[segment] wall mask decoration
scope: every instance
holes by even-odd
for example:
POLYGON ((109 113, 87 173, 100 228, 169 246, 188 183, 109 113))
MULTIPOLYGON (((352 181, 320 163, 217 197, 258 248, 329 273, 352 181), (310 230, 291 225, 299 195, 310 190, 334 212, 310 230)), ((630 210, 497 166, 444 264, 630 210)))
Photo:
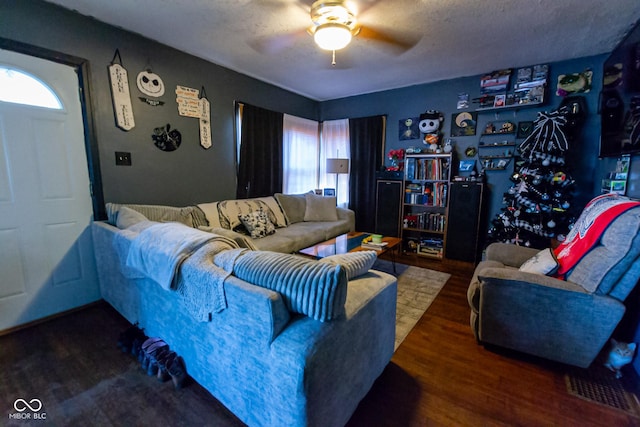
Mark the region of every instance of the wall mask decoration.
POLYGON ((181 142, 181 133, 176 129, 171 129, 171 124, 166 124, 166 126, 160 127, 155 128, 153 133, 152 138, 156 147, 163 151, 169 152, 174 151, 180 146, 181 142))
POLYGON ((137 77, 136 81, 138 89, 144 94, 151 97, 159 97, 165 94, 165 87, 163 82, 159 75, 152 72, 148 67, 147 69, 140 72, 137 77))
POLYGON ((122 60, 118 49, 116 49, 113 59, 108 67, 111 89, 112 99, 116 122, 116 126, 123 130, 128 131, 135 127, 135 123, 131 101, 127 71, 122 65, 122 60), (115 62, 117 58, 118 63, 115 62))

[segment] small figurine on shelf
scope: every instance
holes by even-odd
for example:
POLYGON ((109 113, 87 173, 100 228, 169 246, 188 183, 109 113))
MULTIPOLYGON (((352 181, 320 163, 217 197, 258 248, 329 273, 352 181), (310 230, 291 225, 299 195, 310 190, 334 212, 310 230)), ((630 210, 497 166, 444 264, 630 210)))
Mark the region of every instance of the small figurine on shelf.
POLYGON ((484 134, 491 134, 496 133, 496 129, 494 124, 492 122, 488 122, 486 126, 484 132, 484 134))
POLYGON ((515 124, 507 121, 503 123, 499 131, 497 132, 502 133, 513 133, 515 130, 515 124))
POLYGON ((447 138, 445 142, 445 144, 443 148, 443 152, 447 154, 451 153, 453 149, 452 142, 453 141, 449 138, 447 138))
POLYGON ((438 152, 440 149, 439 142, 440 144, 440 135, 439 131, 444 120, 444 116, 441 112, 434 110, 429 110, 419 116, 419 128, 421 132, 425 134, 423 142, 428 146, 430 152, 438 152))

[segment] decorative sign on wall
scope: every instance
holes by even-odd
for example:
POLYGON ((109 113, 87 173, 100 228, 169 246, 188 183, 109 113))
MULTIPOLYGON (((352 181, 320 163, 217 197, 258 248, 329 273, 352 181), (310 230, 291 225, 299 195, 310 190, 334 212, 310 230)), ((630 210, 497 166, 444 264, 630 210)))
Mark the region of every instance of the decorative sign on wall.
POLYGON ((201 96, 202 96, 199 100, 199 106, 200 114, 199 118, 200 138, 200 145, 206 149, 210 148, 212 144, 211 140, 210 117, 210 102, 208 101, 204 87, 203 87, 201 91, 201 96))
POLYGON ((122 65, 122 61, 118 49, 116 49, 113 59, 108 67, 114 111, 116 120, 116 125, 123 130, 128 131, 135 127, 135 122, 131 102, 127 70, 122 65), (119 63, 115 63, 117 57, 119 63))
POLYGON ((178 106, 178 112, 180 116, 196 118, 200 118, 200 108, 199 91, 196 89, 178 85, 176 87, 176 102, 178 106))

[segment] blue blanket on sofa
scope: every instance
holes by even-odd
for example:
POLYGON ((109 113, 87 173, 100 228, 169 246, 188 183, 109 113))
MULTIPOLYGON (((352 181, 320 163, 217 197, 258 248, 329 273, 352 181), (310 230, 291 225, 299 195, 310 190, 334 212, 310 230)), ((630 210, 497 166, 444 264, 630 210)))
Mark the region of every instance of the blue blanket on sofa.
POLYGON ((229 273, 213 264, 213 257, 221 252, 238 247, 236 242, 231 239, 192 228, 179 223, 150 223, 133 239, 126 256, 126 266, 155 281, 165 290, 175 290, 181 294, 183 303, 196 320, 208 321, 210 313, 219 312, 226 307, 223 283, 229 273))

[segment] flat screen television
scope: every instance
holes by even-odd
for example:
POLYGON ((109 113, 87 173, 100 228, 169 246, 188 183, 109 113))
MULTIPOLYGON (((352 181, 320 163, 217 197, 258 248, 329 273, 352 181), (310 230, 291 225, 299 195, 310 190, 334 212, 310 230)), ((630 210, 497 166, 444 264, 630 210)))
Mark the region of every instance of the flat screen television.
POLYGON ((640 23, 636 23, 636 25, 615 49, 605 61, 603 67, 603 87, 600 98, 601 132, 599 156, 604 157, 615 157, 624 154, 640 153, 640 23))

